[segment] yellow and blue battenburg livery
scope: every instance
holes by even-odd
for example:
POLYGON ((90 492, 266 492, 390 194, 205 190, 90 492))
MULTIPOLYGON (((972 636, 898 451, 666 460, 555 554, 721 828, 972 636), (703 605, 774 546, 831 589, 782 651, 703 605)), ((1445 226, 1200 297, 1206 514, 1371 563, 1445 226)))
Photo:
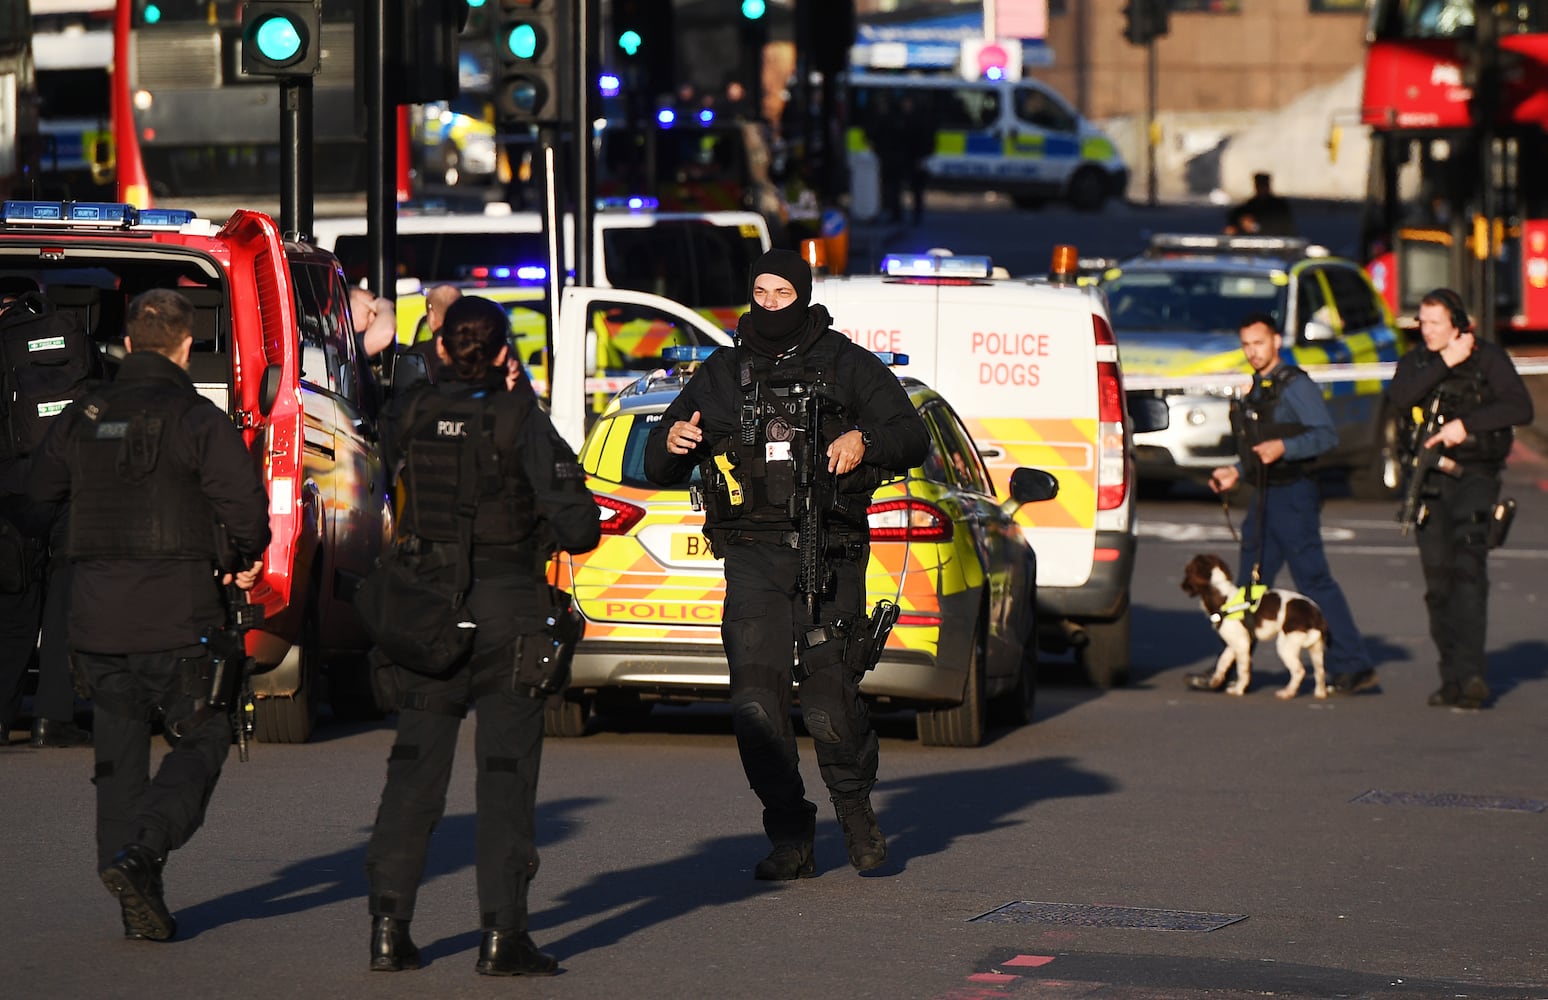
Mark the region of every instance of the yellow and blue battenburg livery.
POLYGON ((1145 255, 1106 269, 1100 280, 1119 345, 1125 382, 1167 398, 1172 419, 1167 430, 1136 436, 1136 461, 1141 474, 1153 478, 1183 478, 1235 460, 1227 396, 1247 389, 1251 370, 1241 349, 1239 330, 1244 318, 1262 313, 1283 331, 1282 359, 1306 370, 1319 383, 1340 435, 1339 447, 1324 461, 1382 479, 1388 491, 1396 486, 1395 471, 1379 467, 1390 461, 1390 416, 1383 407, 1383 383, 1380 379, 1328 380, 1318 371, 1329 366, 1397 361, 1407 346, 1383 300, 1358 264, 1334 256, 1300 238, 1157 235, 1145 255), (1201 376, 1235 375, 1212 389, 1201 385, 1201 376))
POLYGON ((1065 200, 1082 210, 1095 210, 1111 197, 1123 197, 1130 173, 1112 140, 1074 110, 1061 96, 1036 80, 970 80, 858 74, 850 78, 850 127, 846 140, 857 200, 876 197, 881 159, 889 155, 924 154, 929 186, 943 189, 1001 191, 1013 197, 1018 204, 1029 208, 1050 200, 1065 200), (904 138, 905 134, 934 136, 929 148, 904 138))

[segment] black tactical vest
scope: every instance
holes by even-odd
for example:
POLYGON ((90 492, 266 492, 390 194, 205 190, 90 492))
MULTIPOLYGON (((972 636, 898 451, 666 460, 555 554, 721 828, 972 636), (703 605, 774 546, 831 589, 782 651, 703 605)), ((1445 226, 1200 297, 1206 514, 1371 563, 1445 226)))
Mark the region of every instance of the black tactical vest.
POLYGON ((464 448, 473 448, 478 479, 473 520, 473 543, 484 545, 516 545, 530 538, 536 523, 536 494, 516 460, 506 458, 518 436, 525 416, 518 397, 506 392, 488 392, 482 385, 427 387, 411 404, 405 419, 403 476, 405 497, 401 520, 403 531, 433 543, 458 541, 458 482, 464 448))
POLYGON ((66 551, 71 559, 161 559, 216 560, 216 514, 200 487, 199 469, 181 466, 167 451, 174 430, 194 407, 205 403, 193 390, 176 390, 164 382, 136 382, 104 386, 82 400, 81 419, 76 422, 68 447, 71 476, 71 510, 66 551))
MULTIPOLYGON (((1447 420, 1461 420, 1465 423, 1468 416, 1481 406, 1494 401, 1497 396, 1474 356, 1451 368, 1446 376, 1425 400, 1422 409, 1427 412, 1431 403, 1438 396, 1440 414, 1447 420)), ((1463 465, 1497 465, 1504 462, 1508 456, 1514 439, 1514 428, 1507 427, 1476 434, 1471 432, 1461 444, 1448 448, 1445 454, 1463 465)))
POLYGON ((1269 485, 1281 485, 1299 480, 1310 474, 1315 461, 1279 459, 1265 468, 1253 450, 1253 446, 1268 440, 1292 438, 1306 432, 1305 425, 1294 422, 1275 422, 1274 415, 1287 386, 1298 379, 1309 378, 1303 369, 1282 363, 1267 376, 1256 376, 1252 390, 1231 408, 1231 416, 1244 482, 1255 485, 1265 481, 1269 485))

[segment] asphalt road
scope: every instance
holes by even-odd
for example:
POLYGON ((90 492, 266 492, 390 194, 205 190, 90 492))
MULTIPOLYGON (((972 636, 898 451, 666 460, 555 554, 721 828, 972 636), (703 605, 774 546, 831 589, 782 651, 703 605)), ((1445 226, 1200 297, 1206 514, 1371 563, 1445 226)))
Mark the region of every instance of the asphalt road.
MULTIPOLYGON (((875 801, 893 856, 881 871, 860 878, 844 862, 842 837, 825 803, 818 819, 818 878, 777 885, 754 882, 750 869, 766 849, 722 706, 662 710, 630 728, 597 725, 586 738, 548 741, 539 796, 542 867, 532 896, 534 938, 561 957, 562 976, 510 983, 476 977, 477 911, 473 872, 472 725, 465 724, 446 818, 438 829, 414 928, 427 968, 395 975, 368 973, 363 855, 393 736, 388 725, 324 725, 308 746, 256 745, 249 764, 229 763, 203 830, 167 867, 168 899, 182 926, 175 943, 123 942, 116 906, 94 875, 90 751, 0 748, 0 989, 6 997, 618 997, 1072 998, 1548 997, 1545 741, 1548 723, 1548 652, 1541 581, 1548 564, 1548 461, 1522 448, 1508 472, 1507 490, 1521 505, 1509 545, 1493 556, 1489 643, 1497 706, 1482 712, 1429 709, 1424 698, 1437 684, 1413 542, 1398 535, 1391 505, 1331 499, 1323 519, 1331 560, 1380 665, 1381 693, 1283 703, 1270 694, 1283 675, 1266 649, 1258 659, 1255 688, 1243 699, 1186 691, 1181 676, 1212 662, 1219 646, 1204 617, 1178 587, 1184 562, 1199 551, 1236 557, 1219 505, 1187 489, 1140 506, 1142 540, 1135 582, 1134 684, 1107 693, 1082 686, 1070 664, 1046 662, 1036 722, 970 750, 920 747, 908 713, 880 717, 882 774, 875 801)), ((802 741, 808 788, 820 789, 808 742, 802 741)))

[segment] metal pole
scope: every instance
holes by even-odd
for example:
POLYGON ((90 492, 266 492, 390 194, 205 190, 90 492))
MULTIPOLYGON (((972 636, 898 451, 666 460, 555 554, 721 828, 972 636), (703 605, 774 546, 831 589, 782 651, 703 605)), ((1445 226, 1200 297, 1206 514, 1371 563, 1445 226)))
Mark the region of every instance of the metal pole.
POLYGON ((1147 172, 1147 203, 1153 207, 1158 201, 1157 150, 1159 139, 1157 132, 1158 54, 1158 45, 1156 37, 1152 36, 1147 43, 1147 110, 1146 114, 1147 172))
POLYGON ((362 52, 364 59, 364 94, 367 117, 367 231, 368 283, 372 292, 380 297, 395 298, 396 282, 396 137, 397 113, 386 83, 388 0, 370 0, 365 4, 362 52))
POLYGON ((983 38, 991 42, 996 38, 997 16, 996 0, 983 0, 983 38))
POLYGON ((590 27, 593 22, 597 0, 579 0, 575 4, 575 93, 572 107, 575 192, 574 230, 573 239, 576 280, 580 286, 592 286, 592 221, 595 208, 591 185, 592 133, 589 96, 593 77, 591 70, 593 50, 590 27))
POLYGON ((313 128, 312 99, 312 81, 310 77, 284 78, 280 83, 281 113, 280 127, 281 163, 281 213, 280 226, 282 233, 309 236, 312 228, 313 214, 312 166, 311 155, 313 128))
POLYGON ((555 129, 544 125, 539 132, 539 147, 542 158, 544 185, 544 223, 547 235, 549 299, 547 337, 547 367, 550 374, 547 395, 551 401, 554 393, 553 378, 554 339, 557 329, 564 262, 559 243, 559 231, 560 221, 557 198, 557 172, 555 162, 555 129))

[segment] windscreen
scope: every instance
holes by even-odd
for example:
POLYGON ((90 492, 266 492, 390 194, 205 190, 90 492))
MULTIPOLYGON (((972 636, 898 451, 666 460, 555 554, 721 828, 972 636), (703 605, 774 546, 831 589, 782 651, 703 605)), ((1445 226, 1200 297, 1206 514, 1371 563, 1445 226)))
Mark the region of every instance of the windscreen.
MULTIPOLYGON (((416 278, 427 284, 471 279, 478 269, 515 268, 527 265, 547 266, 547 246, 542 233, 467 233, 463 232, 408 234, 397 234, 397 276, 416 278)), ((351 285, 367 278, 370 264, 367 238, 363 233, 338 236, 334 249, 351 285)))
POLYGON ((1236 331, 1242 318, 1252 312, 1267 312, 1282 326, 1285 318, 1284 283, 1264 274, 1217 271, 1128 271, 1103 284, 1114 331, 1134 330, 1212 333, 1236 331))

